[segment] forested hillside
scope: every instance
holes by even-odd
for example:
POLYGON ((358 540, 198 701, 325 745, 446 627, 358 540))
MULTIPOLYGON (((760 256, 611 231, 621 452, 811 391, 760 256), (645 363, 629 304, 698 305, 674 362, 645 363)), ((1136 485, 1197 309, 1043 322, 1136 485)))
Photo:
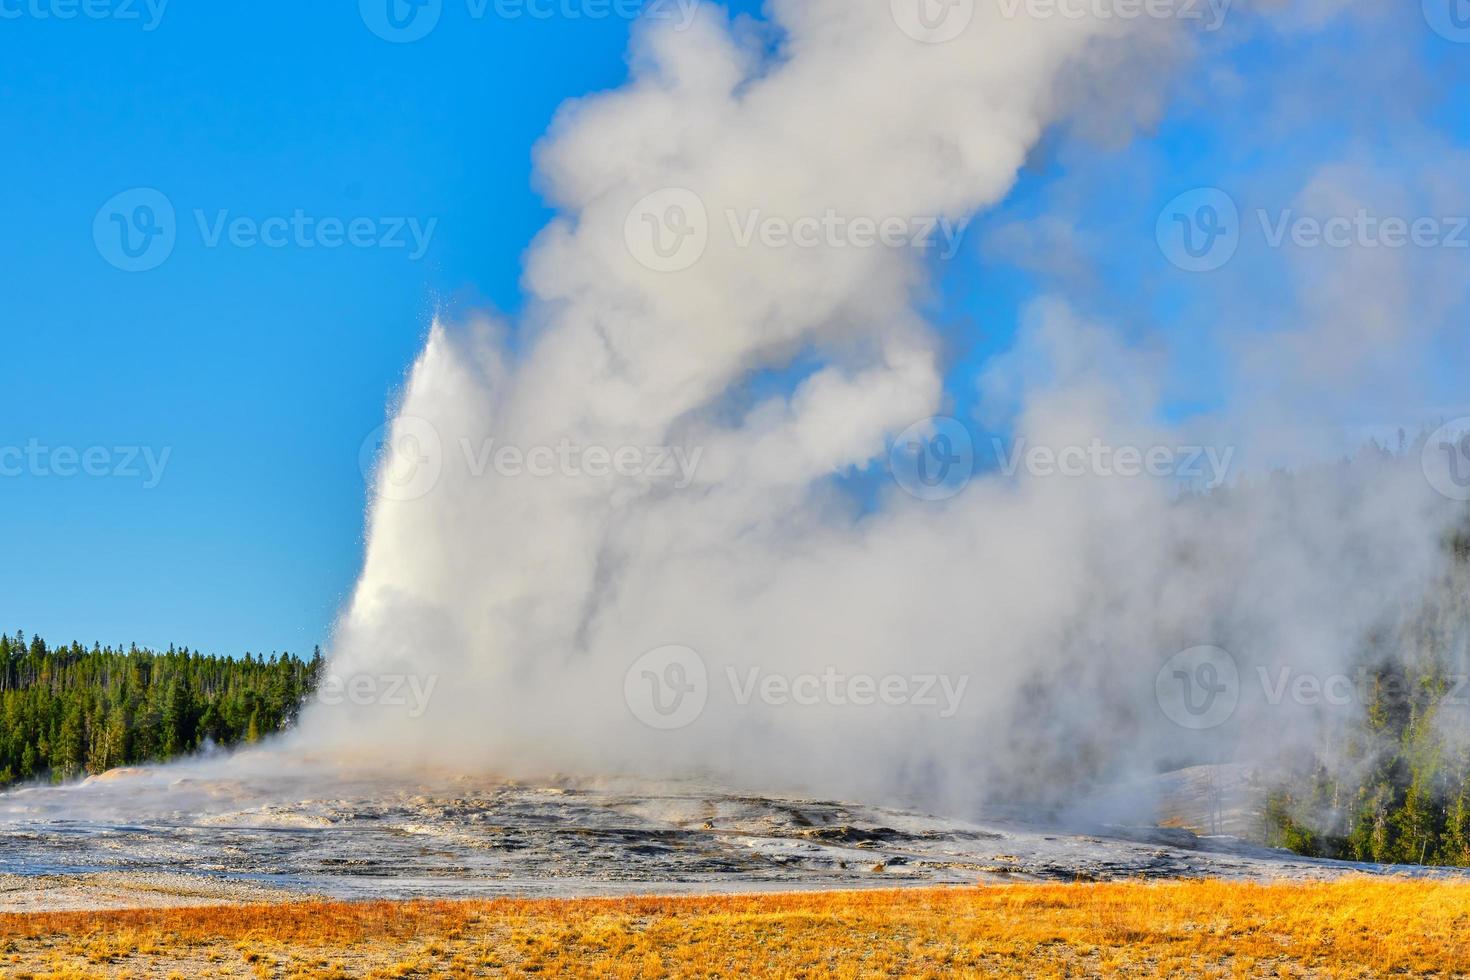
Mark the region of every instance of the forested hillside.
POLYGON ((229 746, 252 741, 290 725, 315 685, 322 663, 319 651, 308 661, 291 655, 230 658, 171 648, 166 652, 76 645, 51 649, 40 637, 0 636, 0 786, 41 777, 58 781, 127 764, 168 759, 212 745, 229 746))
POLYGON ((1407 608, 1372 639, 1363 657, 1369 695, 1360 718, 1328 740, 1317 758, 1286 761, 1292 775, 1268 794, 1263 810, 1264 833, 1269 842, 1311 855, 1365 861, 1470 866, 1470 633, 1470 532, 1462 532, 1445 544, 1453 560, 1442 581, 1423 601, 1407 608))

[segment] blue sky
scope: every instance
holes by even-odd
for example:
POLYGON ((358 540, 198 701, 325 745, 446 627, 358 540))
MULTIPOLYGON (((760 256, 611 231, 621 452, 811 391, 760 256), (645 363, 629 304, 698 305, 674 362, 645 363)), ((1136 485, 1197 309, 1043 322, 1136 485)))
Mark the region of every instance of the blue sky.
MULTIPOLYGON (((449 0, 433 33, 416 43, 389 44, 369 31, 354 4, 259 5, 170 2, 155 26, 142 0, 129 6, 141 19, 40 17, 56 0, 29 0, 0 22, 0 172, 8 234, 0 236, 0 354, 6 390, 0 445, 36 453, 99 448, 90 464, 99 475, 70 475, 64 455, 1 478, 0 626, 63 640, 184 644, 222 652, 308 650, 326 636, 360 564, 365 490, 358 454, 416 353, 434 309, 518 309, 520 255, 548 215, 532 184, 532 148, 564 98, 616 85, 625 75, 626 18, 476 18, 449 0), (94 220, 105 201, 137 187, 158 190, 176 211, 176 241, 165 262, 142 273, 117 269, 94 243, 94 220), (410 247, 281 248, 209 242, 209 225, 236 218, 370 219, 364 241, 412 241, 407 228, 432 229, 421 257, 410 247), (155 487, 148 471, 168 453, 155 487)), ((1211 57, 1251 76, 1297 72, 1327 107, 1309 123, 1275 136, 1255 131, 1260 87, 1212 98, 1207 86, 1182 86, 1159 126, 1125 149, 1092 150, 1084 166, 1065 135, 1042 151, 1006 205, 972 224, 960 256, 940 266, 933 310, 956 354, 952 399, 962 409, 972 401, 974 368, 1006 345, 1022 303, 1043 287, 1107 316, 1143 293, 1153 321, 1139 327, 1167 336, 1209 303, 1198 281, 1162 262, 1152 236, 1159 206, 1190 187, 1307 171, 1324 156, 1362 141, 1364 118, 1348 104, 1376 90, 1372 70, 1347 86, 1312 72, 1379 39, 1351 31, 1288 41, 1247 40, 1211 57), (1097 242, 1095 283, 1084 287, 986 246, 1001 227, 1055 208, 1077 170, 1103 174, 1111 166, 1124 192, 1085 194, 1072 217, 1097 242)), ((1413 146, 1470 144, 1470 44, 1449 44, 1413 16, 1393 21, 1425 89, 1414 92, 1413 146)), ((1209 347, 1178 345, 1179 412, 1208 408, 1220 383, 1209 347)), ((1398 125, 1371 136, 1394 153, 1398 125)))

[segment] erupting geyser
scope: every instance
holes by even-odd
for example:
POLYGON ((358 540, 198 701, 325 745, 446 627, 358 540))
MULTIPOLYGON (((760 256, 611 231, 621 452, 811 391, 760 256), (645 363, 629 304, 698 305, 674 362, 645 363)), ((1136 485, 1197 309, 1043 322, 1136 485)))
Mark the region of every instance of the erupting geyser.
MULTIPOLYGON (((1184 730, 1155 703, 1155 675, 1172 654, 1207 644, 1234 650, 1244 675, 1289 660, 1298 670, 1341 670, 1371 626, 1422 589, 1443 561, 1440 533, 1456 516, 1413 464, 1384 461, 1200 500, 1179 501, 1177 481, 1091 470, 1062 479, 984 469, 959 494, 914 493, 881 478, 898 432, 930 433, 951 410, 944 343, 922 314, 936 249, 1007 192, 1047 129, 1083 111, 1094 125, 1125 131, 1153 105, 1135 63, 1164 72, 1191 54, 1188 21, 1015 17, 981 4, 958 37, 915 37, 884 5, 837 0, 775 0, 768 32, 704 6, 693 22, 640 24, 627 85, 568 105, 539 151, 540 182, 561 213, 533 244, 525 265, 528 306, 517 322, 435 323, 383 436, 363 572, 331 647, 338 678, 438 678, 424 710, 344 699, 306 712, 297 743, 377 765, 503 772, 707 772, 744 784, 885 797, 917 793, 963 807, 997 786, 1020 797, 1067 796, 1095 780, 1120 779, 1227 738, 1233 750, 1315 737, 1311 713, 1273 712, 1269 726, 1253 725, 1249 698, 1227 731, 1184 730), (629 703, 643 683, 654 685, 655 718, 629 703)), ((972 380, 993 430, 1034 447, 1211 447, 1214 461, 1295 459, 1292 432, 1312 432, 1333 410, 1302 391, 1271 395, 1270 380, 1321 372, 1314 322, 1238 342, 1238 364, 1217 409, 1172 423, 1164 411, 1164 359, 1130 341, 1126 325, 1092 321, 1052 298, 1032 302, 1013 348, 972 380)), ((1364 372, 1375 350, 1410 347, 1410 327, 1355 328, 1350 312, 1334 312, 1356 346, 1330 364, 1334 385, 1411 383, 1417 360, 1398 357, 1393 378, 1364 372)), ((1386 256, 1379 279, 1407 273, 1386 256)))

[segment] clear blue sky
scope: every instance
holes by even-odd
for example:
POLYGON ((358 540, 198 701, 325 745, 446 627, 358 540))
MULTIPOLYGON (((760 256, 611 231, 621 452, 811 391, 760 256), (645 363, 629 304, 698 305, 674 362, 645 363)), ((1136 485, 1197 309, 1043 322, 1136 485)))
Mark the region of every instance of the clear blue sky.
MULTIPOLYGON (((531 183, 531 150, 561 100, 620 82, 629 25, 625 19, 471 19, 463 2, 446 0, 438 28, 419 42, 391 45, 370 32, 353 3, 270 5, 172 1, 153 30, 144 0, 131 5, 141 20, 37 17, 56 0, 6 1, 23 16, 0 20, 0 186, 6 230, 0 237, 0 362, 5 372, 0 447, 106 447, 105 477, 27 471, 0 479, 0 629, 38 632, 54 640, 186 644, 220 652, 307 650, 321 642, 359 567, 365 493, 358 448, 379 422, 437 307, 517 309, 520 254, 548 216, 531 183), (422 257, 406 249, 207 246, 194 212, 209 217, 410 218, 434 230, 422 257), (138 187, 158 189, 177 211, 177 241, 164 263, 144 273, 117 269, 94 243, 94 217, 113 195, 138 187), (148 462, 118 456, 123 445, 170 453, 157 486, 147 486, 148 462)), ((1372 77, 1323 93, 1323 119, 1266 141, 1253 131, 1250 86, 1223 107, 1197 90, 1180 90, 1159 130, 1110 160, 1128 179, 1077 206, 1076 223, 1108 241, 1091 255, 1104 286, 1060 282, 984 247, 993 229, 1049 207, 1073 164, 1063 151, 1043 151, 1006 207, 972 225, 963 254, 942 268, 935 314, 955 343, 955 403, 967 402, 974 366, 1005 344, 1019 305, 1040 286, 1077 292, 1077 302, 1106 314, 1124 296, 1146 295, 1162 333, 1198 300, 1188 277, 1162 264, 1153 240, 1157 208, 1181 189, 1301 170, 1358 135, 1350 100, 1374 92, 1372 77)), ((1429 82, 1420 123, 1453 145, 1467 145, 1467 45, 1448 44, 1412 16, 1394 22, 1429 82)), ((1350 34, 1279 50, 1255 41, 1217 56, 1238 70, 1307 71, 1317 44, 1347 56, 1375 39, 1350 34)), ((1212 378, 1198 351, 1180 405, 1209 404, 1212 378)))

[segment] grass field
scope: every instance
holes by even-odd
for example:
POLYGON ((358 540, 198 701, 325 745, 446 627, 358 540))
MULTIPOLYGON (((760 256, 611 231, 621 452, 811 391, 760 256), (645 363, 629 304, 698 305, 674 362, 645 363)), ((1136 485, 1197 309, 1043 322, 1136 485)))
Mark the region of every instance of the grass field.
POLYGON ((381 903, 309 903, 221 908, 0 916, 0 972, 12 977, 378 977, 507 975, 544 977, 751 976, 810 977, 996 975, 1057 976, 1462 976, 1470 974, 1470 884, 1353 879, 1334 883, 1261 885, 1215 882, 1034 885, 725 897, 381 903))

